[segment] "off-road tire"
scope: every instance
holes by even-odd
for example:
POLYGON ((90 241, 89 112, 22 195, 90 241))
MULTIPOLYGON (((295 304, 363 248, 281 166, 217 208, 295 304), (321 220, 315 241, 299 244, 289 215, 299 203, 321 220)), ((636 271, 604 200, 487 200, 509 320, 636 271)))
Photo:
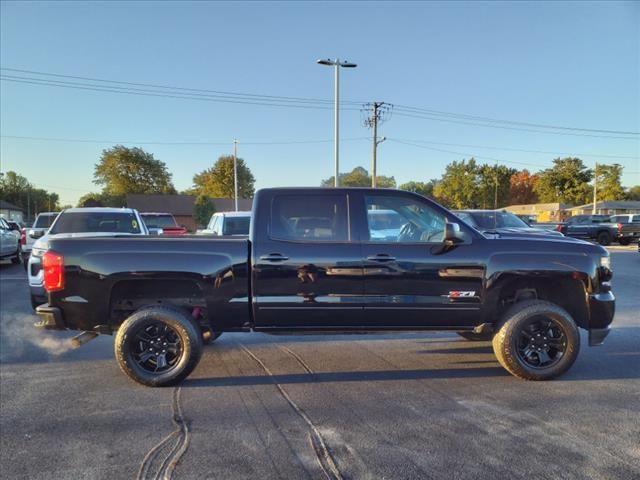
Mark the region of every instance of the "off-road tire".
POLYGON ((456 332, 459 336, 468 341, 480 342, 481 341, 491 341, 493 337, 493 332, 482 333, 468 332, 456 332))
POLYGON ((175 307, 161 306, 150 306, 138 310, 125 320, 119 328, 116 335, 114 347, 116 360, 122 371, 133 380, 143 385, 154 387, 159 387, 177 384, 188 376, 196 367, 201 357, 203 348, 202 338, 199 328, 187 312, 175 307), (161 373, 152 373, 145 370, 136 363, 132 357, 132 344, 135 340, 134 334, 147 324, 152 324, 158 321, 169 326, 178 335, 182 347, 182 351, 176 364, 168 371, 161 373))
POLYGON ((504 315, 492 342, 494 352, 500 364, 511 374, 522 379, 537 381, 548 380, 555 378, 563 374, 572 366, 576 359, 580 348, 580 337, 578 329, 573 319, 564 309, 553 303, 541 300, 532 300, 515 304, 504 315), (520 331, 527 321, 536 316, 543 316, 552 319, 566 337, 566 344, 565 351, 558 362, 548 367, 542 367, 532 368, 521 359, 517 352, 517 343, 520 331))
POLYGON ((623 246, 626 246, 630 244, 631 243, 631 239, 627 238, 620 238, 618 241, 619 244, 623 246))
POLYGON ((612 239, 610 234, 607 231, 603 231, 597 234, 597 243, 603 246, 607 246, 610 245, 612 239))

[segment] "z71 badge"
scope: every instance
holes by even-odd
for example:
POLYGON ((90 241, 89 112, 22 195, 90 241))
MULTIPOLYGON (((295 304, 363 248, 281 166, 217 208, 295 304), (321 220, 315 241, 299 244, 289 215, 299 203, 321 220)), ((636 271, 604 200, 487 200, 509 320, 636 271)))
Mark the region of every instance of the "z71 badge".
POLYGON ((474 291, 450 291, 447 297, 450 298, 465 298, 474 297, 476 292, 474 291))

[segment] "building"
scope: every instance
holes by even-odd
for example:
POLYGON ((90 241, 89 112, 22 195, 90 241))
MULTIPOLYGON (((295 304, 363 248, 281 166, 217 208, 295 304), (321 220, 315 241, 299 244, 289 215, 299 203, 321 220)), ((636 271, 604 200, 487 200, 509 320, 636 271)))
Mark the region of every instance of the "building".
MULTIPOLYGON (((169 213, 173 215, 179 225, 186 227, 188 231, 195 232, 198 227, 193 216, 195 199, 195 196, 183 195, 144 194, 128 194, 126 199, 127 207, 136 209, 141 213, 169 213)), ((216 212, 230 211, 234 211, 234 199, 211 198, 216 212)), ((252 206, 252 199, 239 199, 238 204, 241 211, 251 210, 252 206)))
MULTIPOLYGON (((596 202, 596 214, 605 215, 630 214, 640 214, 640 201, 626 200, 617 200, 615 201, 604 201, 596 202)), ((593 214, 593 203, 589 203, 584 205, 569 208, 571 215, 593 214)))
POLYGON ((537 204, 514 205, 505 207, 503 210, 519 215, 535 216, 538 223, 539 222, 545 222, 562 221, 569 217, 571 214, 569 210, 571 208, 569 205, 560 203, 541 203, 537 204))
POLYGON ((22 225, 24 222, 24 213, 22 208, 3 200, 0 200, 0 217, 10 221, 16 222, 22 225))

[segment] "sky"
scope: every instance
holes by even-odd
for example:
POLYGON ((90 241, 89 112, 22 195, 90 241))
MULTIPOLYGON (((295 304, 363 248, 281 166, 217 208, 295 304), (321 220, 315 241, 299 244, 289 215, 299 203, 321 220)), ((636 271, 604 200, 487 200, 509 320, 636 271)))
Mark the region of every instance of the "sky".
MULTIPOLYGON (((553 133, 517 123, 492 124, 450 115, 408 117, 406 106, 518 122, 585 129, 640 132, 640 2, 631 2, 204 2, 1 2, 0 7, 0 67, 108 80, 252 94, 333 100, 333 71, 314 62, 319 58, 341 58, 357 63, 357 68, 341 70, 340 171, 348 171, 357 166, 371 167, 371 131, 363 125, 359 104, 380 101, 395 105, 378 134, 387 138, 378 148, 378 174, 394 176, 398 184, 411 180, 422 181, 440 177, 447 163, 473 156, 479 161, 535 170, 547 167, 559 156, 579 156, 588 165, 617 162, 625 166, 624 186, 640 184, 640 136, 553 128, 553 133)), ((84 193, 101 190, 92 183, 94 166, 103 150, 117 143, 142 147, 167 164, 178 190, 189 188, 194 174, 211 166, 220 155, 231 153, 233 138, 239 139, 238 155, 244 158, 256 178, 256 187, 316 185, 333 174, 333 113, 330 102, 326 108, 298 108, 136 95, 4 81, 0 82, 0 169, 18 171, 35 185, 59 193, 63 204, 74 203, 84 193)), ((37 78, 41 76, 2 69, 3 75, 37 78)))

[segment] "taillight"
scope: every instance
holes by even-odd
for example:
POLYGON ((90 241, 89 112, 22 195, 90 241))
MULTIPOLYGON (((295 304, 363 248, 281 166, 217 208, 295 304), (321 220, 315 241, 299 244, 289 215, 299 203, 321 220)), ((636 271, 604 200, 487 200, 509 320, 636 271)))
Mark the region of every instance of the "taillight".
POLYGON ((560 224, 558 224, 555 229, 556 231, 561 232, 562 230, 562 225, 560 224))
POLYGON ((42 257, 43 279, 44 288, 49 292, 55 292, 64 289, 64 257, 60 254, 48 250, 42 257))
POLYGON ((21 245, 26 245, 26 228, 22 228, 20 232, 20 241, 19 241, 21 245))
POLYGON ((623 227, 624 226, 620 223, 617 224, 618 233, 622 233, 623 227))

